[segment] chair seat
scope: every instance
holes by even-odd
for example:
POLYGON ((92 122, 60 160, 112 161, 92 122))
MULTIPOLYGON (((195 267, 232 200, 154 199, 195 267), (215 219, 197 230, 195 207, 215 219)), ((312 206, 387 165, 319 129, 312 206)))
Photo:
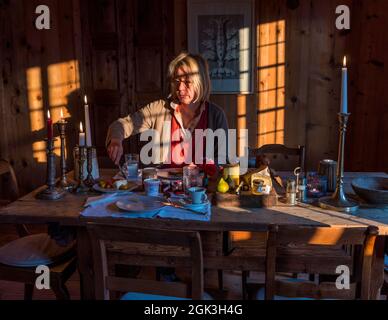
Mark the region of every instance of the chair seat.
POLYGON ((41 265, 45 265, 47 266, 61 262, 65 258, 71 253, 75 246, 75 242, 69 245, 62 247, 56 244, 55 240, 51 239, 48 234, 42 233, 44 234, 37 234, 24 237, 18 239, 10 242, 0 248, 0 264, 16 267, 35 267, 41 265))
POLYGON ((170 296, 155 295, 151 294, 141 293, 133 292, 129 292, 127 293, 121 297, 121 300, 192 300, 190 299, 182 298, 170 296))

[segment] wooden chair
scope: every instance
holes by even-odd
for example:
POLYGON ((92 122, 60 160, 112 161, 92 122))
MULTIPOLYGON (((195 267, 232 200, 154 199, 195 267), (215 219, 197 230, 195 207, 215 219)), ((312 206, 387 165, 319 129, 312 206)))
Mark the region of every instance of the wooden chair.
POLYGON ((87 227, 92 242, 95 279, 96 298, 100 300, 110 300, 112 293, 124 293, 123 300, 150 300, 158 299, 166 300, 190 297, 197 300, 203 298, 203 259, 201 239, 198 232, 177 231, 133 228, 90 223, 87 227), (191 268, 191 286, 181 282, 163 282, 154 280, 127 278, 122 278, 112 274, 116 264, 149 267, 180 267, 191 268))
MULTIPOLYGON (((372 268, 372 262, 374 251, 374 246, 378 231, 376 227, 360 228, 339 228, 319 227, 315 228, 301 227, 297 228, 291 227, 279 227, 275 240, 276 262, 269 265, 275 265, 275 271, 285 273, 298 273, 319 274, 320 282, 290 278, 269 277, 266 281, 267 288, 271 288, 270 294, 266 294, 267 299, 300 298, 325 299, 354 299, 358 298, 369 300, 372 268), (340 274, 336 274, 338 266, 348 266, 350 274, 350 289, 337 290, 335 281, 340 274)), ((257 289, 257 285, 248 282, 249 290, 257 289)))
POLYGON ((385 244, 385 255, 384 266, 385 264, 384 271, 384 281, 383 286, 381 292, 383 294, 386 296, 386 300, 388 300, 388 240, 386 237, 385 244))
MULTIPOLYGON (((247 299, 247 292, 246 279, 250 271, 261 272, 265 274, 265 278, 268 279, 274 277, 275 263, 274 255, 276 255, 276 246, 274 242, 277 229, 277 225, 262 225, 255 227, 255 232, 248 232, 235 230, 233 233, 238 234, 242 237, 255 237, 255 240, 249 239, 248 243, 251 244, 254 240, 256 246, 252 252, 252 246, 244 247, 244 250, 240 250, 241 247, 233 249, 229 254, 222 257, 222 259, 213 257, 205 257, 205 263, 207 268, 212 269, 217 269, 237 271, 241 271, 243 280, 242 283, 242 298, 247 299)), ((264 284, 266 288, 266 294, 270 294, 272 287, 267 287, 267 283, 272 283, 264 281, 264 284)))
POLYGON ((268 144, 256 149, 249 148, 248 158, 250 167, 259 167, 258 160, 259 156, 266 155, 269 159, 271 168, 280 171, 293 171, 296 166, 300 166, 305 173, 305 146, 299 146, 296 148, 291 148, 281 144, 268 144), (292 161, 294 157, 295 161, 292 161))
MULTIPOLYGON (((24 282, 24 297, 27 301, 32 299, 36 278, 40 275, 35 273, 37 266, 42 265, 48 266, 50 270, 50 286, 58 299, 70 299, 65 283, 76 269, 75 242, 63 247, 57 245, 46 233, 35 234, 31 235, 24 225, 16 225, 18 233, 20 238, 12 241, 0 247, 0 280, 19 282, 24 282)), ((0 159, 0 176, 5 176, 7 188, 9 192, 7 201, 2 201, 3 206, 19 198, 19 190, 15 174, 13 168, 6 160, 0 159)))

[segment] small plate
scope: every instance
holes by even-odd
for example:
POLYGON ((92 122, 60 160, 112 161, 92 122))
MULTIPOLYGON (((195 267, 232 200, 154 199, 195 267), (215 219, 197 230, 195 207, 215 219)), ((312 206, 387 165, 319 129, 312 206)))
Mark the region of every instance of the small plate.
POLYGON ((119 209, 130 212, 137 213, 147 212, 147 213, 160 211, 159 210, 165 206, 161 203, 164 201, 164 198, 158 197, 153 197, 137 195, 132 195, 125 199, 116 202, 116 205, 119 209))
POLYGON ((179 204, 180 204, 184 207, 185 207, 196 210, 198 208, 202 208, 210 204, 209 200, 207 198, 204 202, 197 204, 193 204, 191 199, 186 197, 187 198, 182 198, 178 200, 179 204))

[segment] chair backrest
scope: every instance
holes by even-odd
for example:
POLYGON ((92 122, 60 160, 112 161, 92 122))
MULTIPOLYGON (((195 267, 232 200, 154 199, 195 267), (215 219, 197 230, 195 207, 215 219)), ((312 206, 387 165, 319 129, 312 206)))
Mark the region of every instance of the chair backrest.
POLYGON ((335 281, 319 283, 275 280, 275 277, 267 277, 267 286, 271 288, 269 299, 275 294, 280 296, 295 297, 353 299, 357 297, 364 299, 370 299, 370 292, 372 265, 375 241, 379 231, 376 227, 360 228, 306 227, 279 227, 277 232, 274 236, 272 243, 276 243, 276 272, 320 274, 325 275, 334 275, 337 279, 340 275, 337 268, 341 266, 347 266, 350 273, 350 290, 338 290, 335 281), (353 250, 357 248, 362 250, 353 250))
POLYGON ((281 144, 268 144, 255 149, 249 148, 249 163, 251 167, 260 167, 257 160, 259 156, 266 155, 269 159, 270 163, 270 167, 276 170, 283 171, 291 171, 297 166, 301 167, 304 172, 306 172, 305 163, 305 146, 299 146, 296 148, 291 148, 281 144))
POLYGON ((198 232, 148 229, 90 223, 87 227, 92 242, 95 277, 95 287, 97 299, 110 300, 110 292, 136 292, 159 295, 181 297, 190 297, 197 300, 203 298, 203 258, 201 238, 198 232), (118 264, 123 265, 161 267, 180 267, 191 268, 191 287, 185 283, 171 282, 162 282, 153 280, 122 278, 110 274, 110 267, 118 264))
POLYGON ((17 181, 15 173, 13 169, 13 168, 9 162, 3 159, 0 159, 0 176, 5 178, 4 181, 1 181, 3 187, 1 189, 2 191, 1 198, 4 199, 3 197, 12 202, 19 198, 19 190, 17 181), (3 194, 3 190, 8 192, 5 194, 3 194))

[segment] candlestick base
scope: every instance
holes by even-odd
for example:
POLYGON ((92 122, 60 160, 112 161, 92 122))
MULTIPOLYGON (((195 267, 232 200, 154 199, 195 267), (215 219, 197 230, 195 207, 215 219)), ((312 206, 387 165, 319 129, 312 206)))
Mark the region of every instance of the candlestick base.
POLYGON ((57 200, 62 198, 66 195, 65 194, 64 190, 57 188, 53 187, 55 188, 47 188, 36 195, 37 198, 43 200, 57 200))
POLYGON ((58 181, 57 185, 56 185, 57 187, 67 191, 70 191, 74 189, 76 185, 75 184, 75 183, 70 181, 66 179, 60 179, 62 180, 58 181))
POLYGON ((319 200, 319 204, 321 208, 335 211, 342 212, 351 213, 356 211, 359 209, 359 205, 356 202, 345 199, 339 199, 331 197, 324 197, 319 200))
POLYGON ((74 190, 75 193, 78 194, 82 194, 84 195, 89 193, 90 189, 91 188, 87 187, 84 183, 80 183, 74 190))

